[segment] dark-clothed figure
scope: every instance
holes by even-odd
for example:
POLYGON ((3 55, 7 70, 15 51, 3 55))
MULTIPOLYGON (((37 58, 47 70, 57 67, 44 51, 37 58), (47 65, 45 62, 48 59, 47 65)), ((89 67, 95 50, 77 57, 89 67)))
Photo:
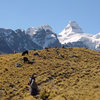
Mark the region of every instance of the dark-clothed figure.
POLYGON ((27 54, 29 53, 27 49, 26 51, 22 52, 22 56, 24 56, 25 54, 29 55, 27 54))
POLYGON ((16 54, 16 50, 14 50, 14 54, 16 54))
POLYGON ((29 90, 31 95, 33 95, 33 96, 38 94, 38 89, 37 84, 36 84, 34 75, 32 75, 29 79, 29 83, 30 87, 29 90))

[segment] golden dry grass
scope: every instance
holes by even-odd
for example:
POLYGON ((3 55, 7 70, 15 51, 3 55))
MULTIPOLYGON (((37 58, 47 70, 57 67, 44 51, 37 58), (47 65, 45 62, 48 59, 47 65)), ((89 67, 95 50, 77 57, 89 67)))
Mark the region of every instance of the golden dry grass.
POLYGON ((92 50, 89 50, 85 48, 59 48, 61 49, 54 48, 50 48, 49 51, 45 50, 31 51, 28 53, 30 54, 25 56, 29 58, 29 60, 35 59, 35 62, 32 64, 24 64, 22 60, 20 59, 23 58, 20 53, 4 55, 0 55, 0 96, 1 100, 42 100, 42 99, 47 97, 48 99, 46 100, 100 100, 100 53, 92 50), (28 83, 29 75, 30 77, 33 73, 35 74, 37 83, 40 91, 40 93, 35 97, 30 96, 28 88, 29 88, 28 83), (16 67, 16 63, 19 63, 23 65, 22 67, 16 67), (35 56, 34 53, 38 52, 39 56, 35 56))

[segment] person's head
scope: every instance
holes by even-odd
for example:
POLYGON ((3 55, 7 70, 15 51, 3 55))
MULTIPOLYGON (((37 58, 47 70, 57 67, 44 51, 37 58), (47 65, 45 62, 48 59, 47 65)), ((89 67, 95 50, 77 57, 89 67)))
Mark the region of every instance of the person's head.
POLYGON ((34 72, 31 77, 34 79, 36 78, 34 72))

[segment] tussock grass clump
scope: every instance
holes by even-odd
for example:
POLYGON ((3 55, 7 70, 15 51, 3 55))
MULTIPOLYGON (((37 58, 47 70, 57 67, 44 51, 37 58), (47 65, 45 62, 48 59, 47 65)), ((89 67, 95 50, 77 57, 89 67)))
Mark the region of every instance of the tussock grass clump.
POLYGON ((70 48, 72 47, 67 48, 63 47, 64 48, 47 48, 43 50, 38 50, 34 51, 34 50, 29 51, 29 54, 24 56, 20 53, 4 55, 0 55, 0 91, 1 95, 0 96, 1 100, 68 100, 100 100, 100 53, 93 50, 91 50, 84 48, 70 48), (28 87, 29 77, 33 74, 33 72, 36 78, 36 82, 38 86, 40 91, 39 94, 33 97, 29 95, 29 85, 28 87), (27 57, 28 59, 31 63, 24 63, 23 58, 23 57, 27 57), (20 67, 16 67, 16 63, 21 65, 20 67))
POLYGON ((49 92, 45 87, 40 93, 40 98, 43 100, 48 100, 50 94, 50 90, 49 92))

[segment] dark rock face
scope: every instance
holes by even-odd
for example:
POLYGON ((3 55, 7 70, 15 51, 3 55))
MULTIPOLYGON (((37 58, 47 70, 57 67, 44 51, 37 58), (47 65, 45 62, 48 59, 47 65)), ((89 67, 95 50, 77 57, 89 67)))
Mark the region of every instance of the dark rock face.
POLYGON ((41 28, 37 29, 37 30, 33 36, 31 37, 33 42, 34 42, 40 46, 44 47, 42 48, 49 47, 61 47, 61 44, 58 39, 56 34, 50 30, 48 29, 44 30, 46 29, 41 28))
POLYGON ((0 29, 0 51, 3 53, 13 53, 14 49, 15 50, 18 52, 20 52, 26 50, 38 49, 42 49, 42 47, 41 47, 36 44, 30 39, 29 35, 27 35, 24 33, 26 32, 19 29, 14 31, 9 29, 9 31, 5 29, 0 29))
POLYGON ((75 42, 64 44, 64 47, 77 47, 84 48, 88 48, 82 41, 79 41, 75 42))
MULTIPOLYGON (((18 29, 14 31, 10 29, 6 29, 0 28, 0 53, 13 53, 14 50, 18 51, 16 52, 21 52, 27 50, 31 50, 36 49, 34 50, 42 49, 46 47, 61 47, 61 45, 55 33, 54 33, 50 30, 49 29, 45 29, 42 27, 40 27, 40 29, 39 27, 33 36, 29 35, 32 33, 26 34, 26 32, 24 30, 18 29)), ((30 31, 31 30, 27 31, 30 32, 30 31)))
POLYGON ((0 38, 0 51, 1 55, 3 53, 12 53, 12 49, 10 49, 10 48, 3 38, 0 38))

